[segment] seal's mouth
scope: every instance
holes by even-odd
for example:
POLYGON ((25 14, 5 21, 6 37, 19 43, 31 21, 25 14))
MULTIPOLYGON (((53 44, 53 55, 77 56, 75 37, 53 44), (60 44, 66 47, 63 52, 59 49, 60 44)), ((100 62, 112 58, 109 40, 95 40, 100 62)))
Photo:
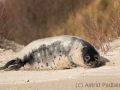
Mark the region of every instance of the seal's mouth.
POLYGON ((93 61, 89 62, 85 62, 85 64, 89 67, 93 68, 98 66, 99 65, 98 61, 93 61))
POLYGON ((93 68, 99 66, 100 60, 99 61, 99 56, 97 55, 93 56, 85 56, 84 59, 84 64, 88 66, 89 67, 93 68))

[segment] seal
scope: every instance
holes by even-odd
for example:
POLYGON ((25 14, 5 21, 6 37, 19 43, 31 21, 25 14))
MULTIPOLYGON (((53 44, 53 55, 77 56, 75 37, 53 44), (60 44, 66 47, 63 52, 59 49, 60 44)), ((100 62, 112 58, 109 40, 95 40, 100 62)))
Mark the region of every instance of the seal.
POLYGON ((41 70, 58 69, 73 68, 81 66, 82 67, 93 68, 99 66, 100 60, 100 56, 98 52, 92 44, 91 44, 87 41, 81 38, 76 36, 64 35, 62 36, 58 36, 41 39, 36 40, 32 42, 29 44, 19 52, 18 53, 16 57, 12 60, 8 61, 3 67, 0 67, 0 70, 6 70, 4 69, 11 70, 17 70, 21 69, 26 70, 41 70))

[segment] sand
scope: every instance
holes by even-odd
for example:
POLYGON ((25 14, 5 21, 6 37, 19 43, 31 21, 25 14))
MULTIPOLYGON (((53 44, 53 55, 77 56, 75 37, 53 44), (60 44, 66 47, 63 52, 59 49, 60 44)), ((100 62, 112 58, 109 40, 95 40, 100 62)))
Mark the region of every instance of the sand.
MULTIPOLYGON (((119 42, 120 38, 117 39, 111 42, 107 42, 107 49, 106 50, 104 54, 100 49, 100 52, 103 58, 101 59, 103 60, 107 60, 106 65, 96 68, 87 69, 85 68, 80 67, 73 69, 56 70, 44 71, 0 71, 0 90, 97 90, 119 90, 120 88, 120 56, 120 44, 119 42), (117 41, 117 45, 116 43, 117 41)), ((0 49, 0 66, 4 65, 5 63, 15 57, 15 56, 17 52, 15 52, 11 49, 8 50, 0 49)), ((106 45, 105 43, 104 45, 106 45)))

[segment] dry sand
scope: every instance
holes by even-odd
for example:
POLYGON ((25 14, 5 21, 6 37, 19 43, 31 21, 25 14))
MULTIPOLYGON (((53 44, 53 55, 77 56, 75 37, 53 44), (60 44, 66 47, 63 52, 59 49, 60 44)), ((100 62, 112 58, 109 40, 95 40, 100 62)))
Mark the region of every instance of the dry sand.
MULTIPOLYGON (((106 50, 106 53, 104 54, 100 51, 104 59, 102 57, 102 60, 110 61, 106 63, 106 65, 96 68, 86 69, 81 67, 73 69, 58 70, 44 71, 0 71, 0 90, 97 90, 120 90, 120 56, 120 39, 116 39, 118 40, 114 40, 113 42, 107 43, 107 49, 108 47, 110 48, 106 50)), ((17 54, 12 50, 8 50, 0 49, 0 66, 4 65, 6 62, 13 58, 17 54)))

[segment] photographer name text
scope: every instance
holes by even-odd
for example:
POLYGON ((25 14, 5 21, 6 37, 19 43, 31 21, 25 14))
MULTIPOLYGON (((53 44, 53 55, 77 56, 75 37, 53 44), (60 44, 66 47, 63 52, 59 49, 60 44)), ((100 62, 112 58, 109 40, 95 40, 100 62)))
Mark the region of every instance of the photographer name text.
POLYGON ((111 87, 109 88, 114 87, 120 88, 120 83, 114 83, 110 82, 110 83, 103 82, 99 83, 100 82, 94 83, 85 83, 79 82, 77 83, 76 84, 76 88, 95 88, 99 87, 97 88, 102 87, 111 87))

